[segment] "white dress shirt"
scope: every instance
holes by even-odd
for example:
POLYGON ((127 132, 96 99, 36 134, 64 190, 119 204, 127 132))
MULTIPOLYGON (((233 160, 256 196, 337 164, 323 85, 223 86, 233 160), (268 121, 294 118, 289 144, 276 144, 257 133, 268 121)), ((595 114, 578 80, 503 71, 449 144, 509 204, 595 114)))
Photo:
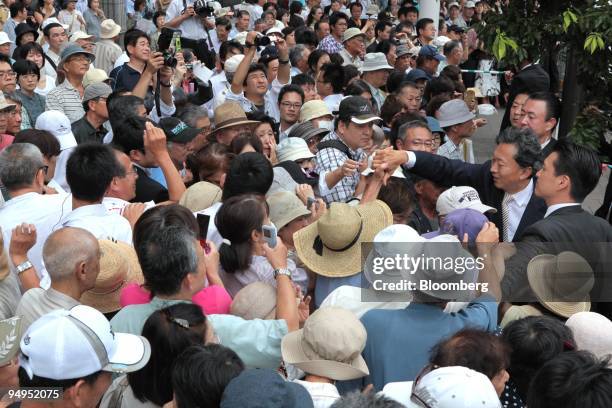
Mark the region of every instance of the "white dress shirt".
POLYGON ((334 402, 340 398, 337 388, 334 384, 326 383, 309 382, 298 380, 292 381, 306 388, 313 401, 314 408, 329 408, 334 402))
POLYGON ((113 213, 109 214, 104 204, 94 204, 92 205, 86 205, 73 210, 64 220, 60 227, 76 227, 84 229, 92 233, 98 239, 107 239, 125 242, 132 245, 132 229, 128 220, 120 215, 113 213))
POLYGON ((71 197, 67 194, 54 194, 44 195, 32 192, 9 199, 0 210, 0 226, 4 238, 5 248, 9 247, 13 228, 22 223, 34 224, 36 228, 37 239, 35 244, 27 253, 29 259, 35 268, 41 281, 41 287, 48 288, 50 284, 50 279, 44 267, 42 256, 43 245, 50 234, 61 225, 62 220, 72 211, 71 197))
POLYGON ((566 207, 575 206, 579 206, 582 204, 578 203, 559 203, 561 204, 557 204, 549 206, 544 216, 544 218, 548 217, 551 214, 559 209, 566 207))
MULTIPOLYGON (((528 185, 522 190, 516 193, 510 195, 512 199, 508 203, 508 225, 504 225, 505 239, 508 243, 512 241, 517 230, 525 210, 530 200, 533 193, 533 179, 531 179, 528 185)), ((503 197, 509 196, 507 192, 503 197)))
MULTIPOLYGON (((111 214, 123 215, 123 211, 127 205, 131 204, 131 203, 122 199, 115 197, 104 197, 102 203, 105 207, 108 213, 111 214)), ((145 203, 145 211, 155 206, 156 205, 154 201, 150 201, 145 203)))
MULTIPOLYGON (((206 31, 199 17, 197 15, 183 21, 177 28, 181 30, 181 36, 185 38, 196 40, 204 38, 207 38, 206 31)), ((184 10, 183 0, 173 0, 166 10, 166 21, 168 22, 181 15, 184 10)), ((186 0, 186 6, 193 6, 194 2, 193 0, 186 0)))

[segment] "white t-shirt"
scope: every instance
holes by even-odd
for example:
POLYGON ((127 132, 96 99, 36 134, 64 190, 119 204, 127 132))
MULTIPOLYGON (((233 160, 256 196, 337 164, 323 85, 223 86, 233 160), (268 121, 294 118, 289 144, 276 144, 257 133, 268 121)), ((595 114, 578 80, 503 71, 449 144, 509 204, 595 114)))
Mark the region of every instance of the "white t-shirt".
MULTIPOLYGON (((109 214, 116 214, 122 216, 125 207, 131 203, 120 198, 112 197, 104 197, 102 203, 106 209, 109 214)), ((145 211, 155 206, 155 201, 150 201, 145 203, 145 211)))
POLYGON ((129 221, 125 218, 117 214, 108 214, 106 207, 102 204, 85 205, 73 210, 63 221, 61 227, 76 227, 84 229, 92 233, 98 239, 109 239, 123 242, 132 245, 132 229, 129 221))

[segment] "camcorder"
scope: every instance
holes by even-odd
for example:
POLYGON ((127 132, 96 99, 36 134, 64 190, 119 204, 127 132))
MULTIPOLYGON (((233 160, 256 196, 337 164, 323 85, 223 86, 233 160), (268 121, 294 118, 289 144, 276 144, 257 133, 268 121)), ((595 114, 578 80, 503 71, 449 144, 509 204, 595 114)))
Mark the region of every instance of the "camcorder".
POLYGON ((261 35, 263 36, 257 36, 254 41, 254 45, 257 47, 265 47, 271 44, 272 42, 272 40, 267 36, 261 35))
POLYGON ((195 13, 200 17, 209 17, 214 15, 214 9, 212 6, 213 1, 207 0, 196 0, 193 5, 195 13))
POLYGON ((181 51, 181 30, 164 27, 161 32, 158 41, 158 50, 163 53, 164 61, 164 66, 175 68, 177 64, 176 53, 181 51))

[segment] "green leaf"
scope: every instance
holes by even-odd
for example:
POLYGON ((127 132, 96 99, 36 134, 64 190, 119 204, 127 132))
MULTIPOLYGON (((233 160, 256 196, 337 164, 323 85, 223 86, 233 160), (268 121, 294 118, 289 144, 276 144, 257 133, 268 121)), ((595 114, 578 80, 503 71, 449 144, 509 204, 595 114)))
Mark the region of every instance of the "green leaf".
POLYGON ((516 41, 510 38, 506 38, 506 44, 510 46, 513 50, 515 52, 517 51, 518 47, 518 45, 516 41))
POLYGON ((593 37, 589 35, 585 41, 584 45, 584 49, 587 50, 591 48, 591 45, 593 41, 593 37))
POLYGON ((567 34, 567 31, 571 23, 571 18, 568 14, 568 12, 565 12, 563 15, 563 29, 567 34))
POLYGON ((601 36, 598 36, 597 39, 597 44, 599 49, 604 50, 605 48, 605 43, 601 36))
POLYGON ((500 41, 499 59, 500 60, 502 60, 506 55, 506 42, 504 41, 500 41))

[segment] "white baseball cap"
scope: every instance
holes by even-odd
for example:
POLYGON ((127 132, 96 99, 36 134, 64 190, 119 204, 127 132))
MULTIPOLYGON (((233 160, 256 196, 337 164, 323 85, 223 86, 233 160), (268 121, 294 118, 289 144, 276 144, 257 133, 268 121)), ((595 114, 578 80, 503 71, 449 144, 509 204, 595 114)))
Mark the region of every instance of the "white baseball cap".
POLYGON ((411 399, 407 406, 409 408, 427 406, 434 408, 469 408, 473 407, 486 408, 502 408, 501 402, 490 379, 480 372, 462 366, 440 367, 423 376, 413 389, 411 399))
POLYGON ((453 186, 440 194, 436 204, 436 210, 439 215, 446 215, 455 210, 460 209, 472 209, 480 212, 483 214, 490 212, 496 213, 498 211, 494 208, 483 204, 480 199, 478 192, 474 188, 467 186, 453 186))
POLYGON ((278 144, 276 149, 278 162, 288 161, 286 160, 294 161, 304 159, 310 159, 314 158, 314 156, 309 149, 306 141, 299 137, 287 137, 278 144))
POLYGON ((13 44, 14 43, 8 36, 6 32, 2 31, 0 33, 0 45, 6 44, 9 43, 13 44))
POLYGON ((43 316, 34 322, 26 332, 20 343, 21 353, 19 357, 19 363, 31 379, 34 375, 44 378, 58 380, 82 378, 100 371, 123 373, 136 371, 144 367, 149 360, 151 351, 147 338, 131 334, 113 332, 109 322, 101 312, 89 306, 78 305, 69 310, 57 310, 43 316))
POLYGON ((42 29, 44 30, 48 25, 53 24, 57 24, 59 25, 66 30, 67 28, 68 30, 69 26, 61 23, 60 22, 56 17, 52 17, 47 19, 42 23, 41 28, 42 29))
POLYGON ((244 54, 236 54, 238 55, 234 55, 226 60, 224 64, 224 71, 227 73, 235 73, 239 65, 245 57, 244 54))
POLYGON ((35 125, 35 129, 41 130, 45 130, 53 134, 60 143, 61 150, 65 150, 69 148, 77 146, 76 140, 72 132, 70 120, 67 117, 63 112, 55 110, 44 111, 41 115, 38 116, 35 125))

